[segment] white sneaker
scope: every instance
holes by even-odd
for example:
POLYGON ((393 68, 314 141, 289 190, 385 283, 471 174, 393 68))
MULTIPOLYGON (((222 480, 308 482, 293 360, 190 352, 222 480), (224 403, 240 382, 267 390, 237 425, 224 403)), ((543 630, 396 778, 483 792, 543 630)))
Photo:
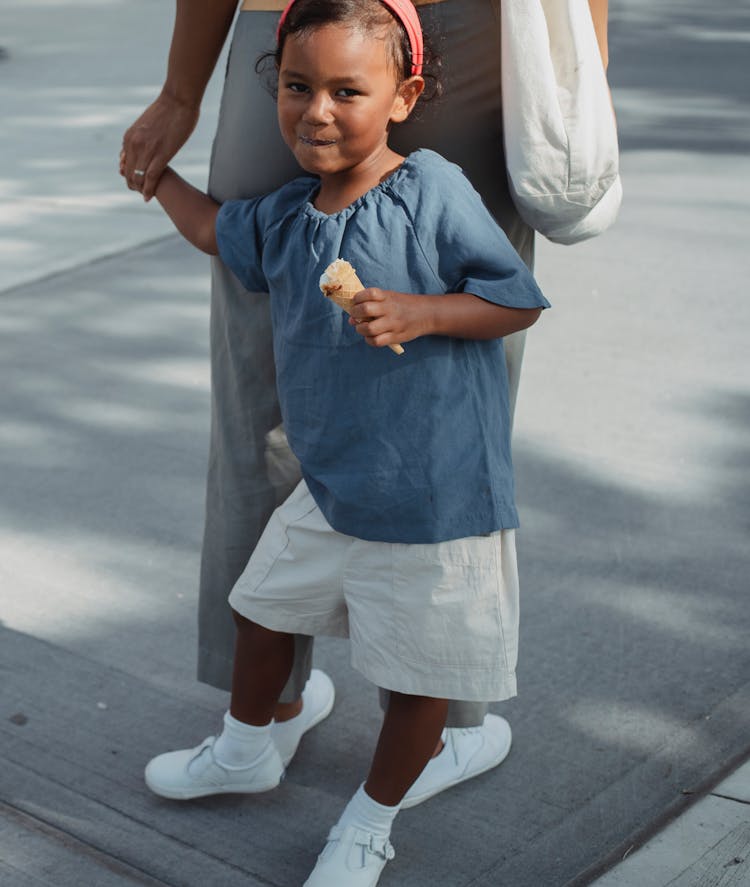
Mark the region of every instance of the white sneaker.
POLYGON ((375 887, 385 866, 386 862, 394 858, 395 852, 388 838, 377 836, 351 825, 344 828, 337 825, 330 830, 325 848, 319 856, 315 868, 302 887, 375 887))
POLYGON ((145 780, 147 785, 155 794, 172 799, 183 800, 221 793, 258 793, 275 788, 283 778, 284 766, 273 742, 269 741, 266 747, 251 765, 240 768, 227 766, 217 761, 212 750, 216 737, 209 737, 200 745, 195 748, 164 753, 151 760, 145 768, 145 780))
POLYGON ((503 717, 487 713, 482 725, 474 728, 451 728, 444 730, 442 736, 444 747, 440 753, 429 761, 402 801, 401 809, 415 806, 448 788, 489 770, 500 764, 507 756, 510 750, 512 738, 510 725, 503 717))
POLYGON ((334 686, 329 676, 319 669, 313 669, 302 693, 303 707, 299 715, 286 721, 273 723, 271 734, 285 768, 290 763, 304 734, 327 717, 333 708, 335 693, 334 686))

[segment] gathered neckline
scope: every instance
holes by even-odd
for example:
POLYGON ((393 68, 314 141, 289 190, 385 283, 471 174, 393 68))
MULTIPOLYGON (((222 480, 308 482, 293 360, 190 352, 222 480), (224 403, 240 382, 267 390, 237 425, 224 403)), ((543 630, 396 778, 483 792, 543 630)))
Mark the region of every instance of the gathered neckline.
POLYGON ((409 166, 413 164, 415 157, 427 150, 419 148, 407 155, 401 164, 380 182, 371 188, 347 206, 333 213, 326 213, 316 208, 312 203, 318 190, 318 186, 311 192, 303 208, 303 212, 312 218, 319 220, 337 220, 351 215, 364 203, 393 186, 396 180, 402 176, 409 166))

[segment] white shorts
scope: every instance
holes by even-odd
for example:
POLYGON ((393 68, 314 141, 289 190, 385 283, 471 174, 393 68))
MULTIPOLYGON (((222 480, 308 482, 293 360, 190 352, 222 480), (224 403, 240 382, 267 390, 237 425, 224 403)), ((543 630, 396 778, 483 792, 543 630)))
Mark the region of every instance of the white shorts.
POLYGON ((246 568, 229 596, 229 604, 240 614, 272 630, 299 634, 350 637, 352 665, 379 687, 408 694, 473 701, 501 700, 516 695, 515 673, 518 644, 518 580, 514 530, 432 544, 381 543, 358 539, 333 531, 302 481, 272 516, 246 568))

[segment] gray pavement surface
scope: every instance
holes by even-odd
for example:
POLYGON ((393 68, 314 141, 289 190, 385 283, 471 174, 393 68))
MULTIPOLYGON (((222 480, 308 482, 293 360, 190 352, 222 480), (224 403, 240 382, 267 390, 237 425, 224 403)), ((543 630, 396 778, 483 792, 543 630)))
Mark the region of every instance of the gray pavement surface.
MULTIPOLYGON (((523 622, 518 699, 497 707, 514 725, 514 749, 504 766, 399 816, 393 836, 398 855, 381 880, 382 886, 559 887, 599 882, 604 887, 748 887, 748 768, 721 783, 750 753, 748 538, 750 394, 746 242, 750 191, 747 59, 750 4, 613 0, 611 76, 622 136, 626 199, 618 226, 596 241, 570 248, 539 243, 538 276, 554 307, 532 331, 525 363, 515 441, 520 509, 523 622)), ((0 477, 0 883, 11 885, 174 885, 300 885, 340 808, 364 775, 380 719, 374 694, 349 665, 345 642, 320 642, 315 661, 335 678, 339 698, 332 716, 305 739, 281 789, 255 798, 219 798, 181 805, 153 798, 142 783, 142 767, 152 754, 199 740, 216 729, 227 696, 194 682, 196 590, 208 424, 207 262, 169 232, 158 211, 123 189, 114 169, 122 130, 159 85, 172 5, 151 0, 71 2, 4 0, 0 16, 3 175, 0 179, 0 477)), ((180 168, 204 177, 218 88, 214 83, 195 139, 181 157, 180 168)))

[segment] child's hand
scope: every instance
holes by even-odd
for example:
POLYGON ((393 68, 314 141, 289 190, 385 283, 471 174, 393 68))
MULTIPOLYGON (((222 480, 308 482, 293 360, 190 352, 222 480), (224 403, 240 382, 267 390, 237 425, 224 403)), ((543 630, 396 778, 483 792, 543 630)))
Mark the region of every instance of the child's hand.
POLYGON ((368 288, 355 295, 349 322, 370 346, 381 347, 407 342, 426 334, 428 330, 428 309, 430 305, 426 296, 389 291, 376 288, 368 288))

